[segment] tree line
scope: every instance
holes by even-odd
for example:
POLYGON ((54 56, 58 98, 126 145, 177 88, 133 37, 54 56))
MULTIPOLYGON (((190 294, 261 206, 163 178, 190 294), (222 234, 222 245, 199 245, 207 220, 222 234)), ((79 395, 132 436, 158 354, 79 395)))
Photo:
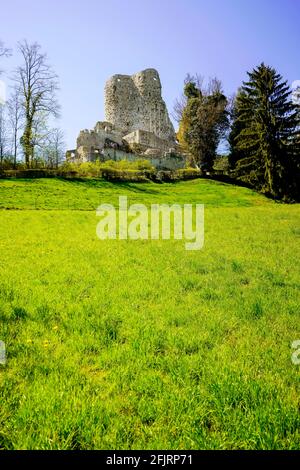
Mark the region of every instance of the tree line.
POLYGON ((228 159, 228 171, 231 178, 245 182, 254 188, 274 198, 289 201, 300 200, 300 87, 293 91, 279 73, 273 68, 262 63, 252 71, 247 73, 248 79, 244 81, 234 97, 228 98, 223 93, 221 82, 216 79, 210 80, 208 87, 203 87, 203 79, 199 76, 187 76, 182 97, 175 103, 174 116, 179 123, 178 140, 181 147, 188 155, 191 161, 207 173, 212 172, 217 159, 217 150, 220 142, 226 140, 229 146, 228 159))
MULTIPOLYGON (((58 90, 58 77, 49 64, 47 56, 41 50, 41 46, 37 43, 30 44, 25 40, 18 44, 17 49, 21 58, 21 63, 13 72, 11 76, 11 85, 9 91, 9 99, 0 101, 0 168, 17 168, 22 163, 28 168, 44 166, 57 167, 64 157, 65 148, 63 131, 57 127, 50 127, 49 122, 51 117, 58 118, 60 110, 56 95, 58 90)), ((13 53, 0 40, 0 58, 8 57, 13 53)))
MULTIPOLYGON (((250 72, 247 72, 248 78, 242 83, 235 96, 229 98, 224 95, 221 81, 216 78, 211 79, 205 87, 203 77, 187 75, 182 95, 176 102, 174 108, 174 117, 178 123, 177 139, 182 152, 186 153, 191 165, 198 167, 205 173, 211 174, 218 159, 218 149, 221 142, 227 142, 228 152, 228 173, 232 179, 243 182, 273 198, 289 201, 300 200, 300 87, 293 91, 280 74, 273 68, 263 63, 250 72)), ((64 158, 65 150, 63 133, 58 127, 50 128, 49 123, 50 117, 58 118, 60 109, 57 99, 58 77, 49 64, 47 55, 42 52, 38 43, 29 44, 25 39, 17 47, 22 62, 13 72, 11 78, 10 97, 6 103, 0 101, 0 169, 7 165, 16 168, 20 159, 27 168, 40 166, 57 167, 64 158)), ((0 41, 0 60, 11 55, 11 51, 0 41)))

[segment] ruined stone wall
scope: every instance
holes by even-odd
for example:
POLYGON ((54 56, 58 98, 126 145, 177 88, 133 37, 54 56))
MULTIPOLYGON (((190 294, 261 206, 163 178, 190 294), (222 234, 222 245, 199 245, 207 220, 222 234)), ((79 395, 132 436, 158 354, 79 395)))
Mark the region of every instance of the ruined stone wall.
POLYGON ((113 160, 118 161, 125 160, 131 162, 135 162, 138 160, 142 160, 147 161, 158 170, 170 170, 172 171, 185 168, 186 164, 186 159, 182 156, 178 156, 170 154, 165 154, 164 156, 158 157, 153 156, 149 155, 136 155, 127 153, 119 150, 109 149, 104 149, 103 154, 101 159, 104 161, 109 160, 113 160))
POLYGON ((105 122, 98 122, 93 130, 81 130, 77 139, 77 144, 76 157, 78 161, 83 162, 90 161, 94 161, 102 151, 106 145, 107 139, 117 144, 117 146, 122 147, 124 143, 122 136, 122 131, 119 129, 117 129, 109 123, 105 122))
POLYGON ((185 157, 178 155, 178 148, 176 141, 174 129, 169 117, 166 105, 161 96, 161 82, 157 71, 153 69, 147 69, 132 76, 122 75, 115 75, 106 83, 105 92, 105 107, 106 121, 98 122, 93 130, 82 130, 78 136, 76 151, 69 151, 67 155, 69 161, 85 162, 99 160, 104 161, 109 159, 134 161, 141 158, 146 158, 159 169, 170 169, 183 168, 185 164, 185 157))
POLYGON ((161 84, 158 72, 154 69, 147 69, 132 76, 122 75, 115 75, 108 80, 105 87, 105 120, 122 129, 125 135, 139 129, 153 133, 157 136, 170 142, 170 146, 175 145, 175 131, 169 117, 166 105, 161 95, 161 84))
POLYGON ((77 139, 77 147, 84 146, 97 148, 102 149, 104 146, 106 139, 110 139, 120 145, 122 145, 122 135, 120 131, 109 128, 107 129, 100 128, 98 124, 95 126, 95 130, 85 130, 81 131, 77 139))
POLYGON ((129 144, 136 143, 144 150, 149 149, 157 149, 161 151, 161 153, 168 151, 170 148, 170 140, 165 140, 150 132, 143 130, 138 130, 134 131, 124 137, 124 141, 125 139, 129 144))

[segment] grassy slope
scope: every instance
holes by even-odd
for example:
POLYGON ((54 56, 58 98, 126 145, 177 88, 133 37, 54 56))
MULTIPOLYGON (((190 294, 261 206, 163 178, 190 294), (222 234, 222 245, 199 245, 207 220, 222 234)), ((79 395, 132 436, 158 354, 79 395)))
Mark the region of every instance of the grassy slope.
POLYGON ((77 180, 39 179, 29 180, 0 180, 0 209, 28 209, 93 210, 102 202, 117 204, 119 195, 127 195, 132 203, 141 202, 145 204, 158 203, 204 203, 208 206, 216 207, 220 206, 233 207, 241 206, 266 205, 268 201, 262 196, 245 188, 235 186, 207 180, 195 180, 187 182, 157 184, 153 183, 114 183, 95 179, 77 180))
POLYGON ((101 181, 71 182, 54 180, 0 181, 0 207, 20 210, 0 211, 0 338, 6 342, 8 354, 7 366, 0 366, 0 448, 58 448, 62 449, 119 448, 253 448, 299 448, 299 367, 291 363, 291 342, 299 337, 299 257, 300 207, 276 204, 246 189, 202 180, 167 185, 143 184, 114 184, 101 181), (194 252, 185 251, 183 241, 99 241, 95 234, 97 220, 94 209, 101 202, 116 202, 120 194, 127 194, 130 202, 205 203, 205 249, 194 252))

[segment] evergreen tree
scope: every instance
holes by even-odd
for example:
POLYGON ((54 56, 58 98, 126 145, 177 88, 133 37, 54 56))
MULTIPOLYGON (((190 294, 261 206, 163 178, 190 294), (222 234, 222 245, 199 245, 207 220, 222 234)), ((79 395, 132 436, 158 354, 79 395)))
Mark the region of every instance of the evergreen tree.
POLYGON ((230 168, 235 169, 239 160, 245 157, 245 152, 241 151, 236 144, 236 138, 241 132, 244 128, 244 123, 239 119, 241 106, 241 98, 243 94, 243 90, 239 89, 234 99, 232 107, 230 111, 231 129, 228 140, 229 144, 230 153, 228 159, 230 168))
POLYGON ((262 63, 259 67, 248 73, 249 81, 244 83, 237 97, 234 112, 234 120, 229 140, 231 145, 231 159, 238 175, 245 177, 257 187, 276 198, 293 198, 298 197, 297 179, 299 175, 299 107, 291 100, 291 90, 287 83, 276 70, 262 63))

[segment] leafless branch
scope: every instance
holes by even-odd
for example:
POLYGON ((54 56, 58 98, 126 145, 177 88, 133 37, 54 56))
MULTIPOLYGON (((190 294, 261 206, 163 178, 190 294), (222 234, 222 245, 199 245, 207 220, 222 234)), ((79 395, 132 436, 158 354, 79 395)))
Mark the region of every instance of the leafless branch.
POLYGON ((41 46, 37 43, 30 44, 25 40, 18 44, 18 49, 21 55, 23 63, 15 71, 14 79, 21 93, 25 119, 25 127, 22 139, 26 163, 29 167, 30 161, 33 157, 34 147, 36 144, 33 137, 33 132, 37 116, 43 115, 45 120, 50 114, 55 117, 59 117, 59 106, 56 97, 56 93, 58 89, 58 78, 48 63, 47 55, 41 52, 41 46))

